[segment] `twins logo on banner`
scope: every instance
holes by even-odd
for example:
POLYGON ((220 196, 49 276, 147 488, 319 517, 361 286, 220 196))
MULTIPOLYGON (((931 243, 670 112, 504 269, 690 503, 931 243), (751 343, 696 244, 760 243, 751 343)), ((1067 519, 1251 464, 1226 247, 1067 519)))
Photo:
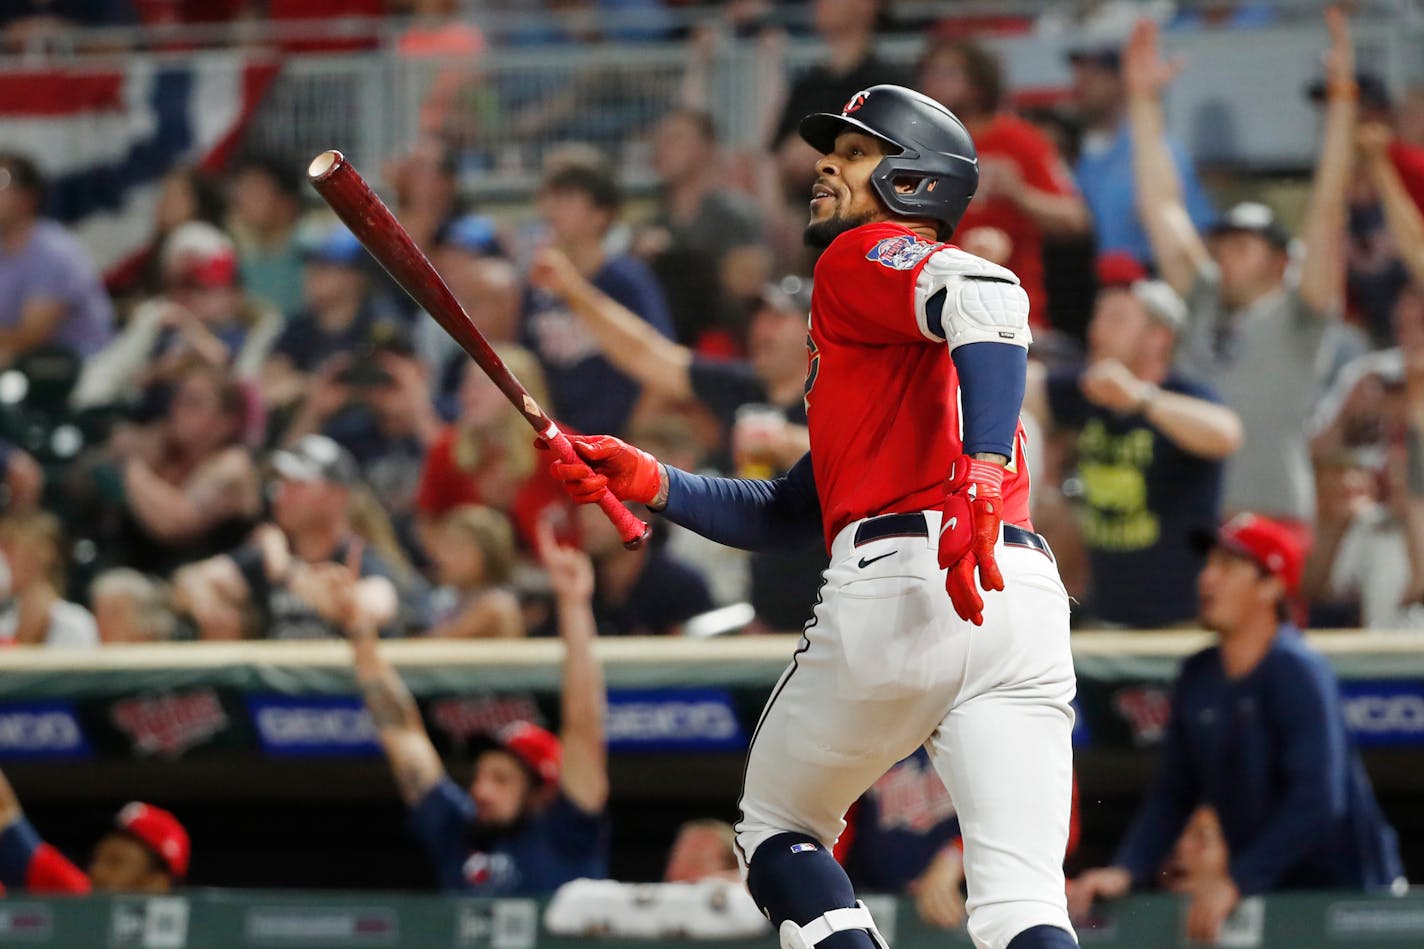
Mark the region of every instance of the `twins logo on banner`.
POLYGON ((180 756, 194 747, 204 744, 227 728, 229 721, 218 694, 210 688, 199 688, 181 692, 168 692, 135 696, 118 701, 110 708, 110 717, 115 726, 130 739, 134 751, 141 755, 157 755, 171 758, 180 756))
POLYGON ((131 260, 149 241, 162 175, 179 164, 193 164, 211 172, 222 168, 258 103, 279 70, 275 63, 250 61, 227 54, 207 54, 174 62, 132 58, 119 68, 57 67, 0 69, 0 118, 5 148, 32 157, 49 181, 49 212, 75 229, 101 270, 113 273, 131 260))
POLYGON ((450 697, 434 700, 429 704, 428 713, 431 722, 457 745, 462 745, 474 738, 493 735, 512 723, 525 721, 543 725, 544 719, 531 695, 485 695, 470 697, 450 697))

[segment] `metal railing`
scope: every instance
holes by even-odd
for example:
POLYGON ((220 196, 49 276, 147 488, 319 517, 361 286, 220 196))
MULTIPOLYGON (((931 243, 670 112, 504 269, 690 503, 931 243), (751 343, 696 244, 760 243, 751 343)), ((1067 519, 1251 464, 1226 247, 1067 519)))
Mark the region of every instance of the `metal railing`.
MULTIPOLYGON (((407 150, 423 134, 435 134, 455 146, 463 189, 475 196, 524 196, 538 178, 549 149, 568 141, 590 142, 608 152, 630 190, 650 185, 648 132, 661 115, 682 100, 688 67, 699 62, 686 42, 489 48, 477 56, 436 58, 408 56, 395 49, 324 55, 290 55, 247 129, 240 147, 301 161, 331 146, 345 150, 378 187, 384 183, 383 162, 407 150)), ((1170 32, 1166 40, 1170 50, 1187 54, 1190 65, 1171 91, 1168 113, 1170 129, 1198 156, 1245 167, 1306 169, 1312 162, 1316 136, 1315 115, 1299 91, 1317 71, 1324 34, 1317 20, 1298 18, 1292 23, 1245 31, 1170 32)), ((818 61, 824 47, 804 37, 776 46, 726 36, 706 54, 701 99, 714 114, 725 142, 739 148, 762 146, 768 111, 776 109, 780 84, 818 61)), ((1398 88, 1424 75, 1424 35, 1415 21, 1393 15, 1359 15, 1355 29, 1362 60, 1398 88)), ((1070 75, 1063 55, 1074 36, 1028 34, 988 39, 1001 52, 1012 89, 1065 89, 1070 75)), ((925 41, 919 35, 887 37, 879 46, 883 58, 908 66, 925 41)), ((229 50, 143 53, 157 63, 235 55, 229 50)), ((68 61, 62 68, 104 68, 124 61, 113 55, 68 61)), ((0 70, 17 63, 0 57, 0 70)))
MULTIPOLYGON (((63 27, 37 32, 13 52, 32 57, 72 57, 120 49, 131 51, 197 50, 223 48, 308 48, 314 45, 393 48, 407 29, 421 21, 408 16, 330 16, 310 19, 274 19, 247 17, 228 22, 63 27)), ((1033 19, 1051 9, 1057 20, 1070 21, 1084 16, 1096 6, 1088 0, 958 0, 951 7, 942 0, 898 0, 886 23, 892 29, 918 29, 921 25, 950 15, 962 19, 1033 19)), ((710 2, 701 5, 660 9, 604 9, 584 15, 576 30, 608 39, 678 37, 701 25, 723 21, 725 14, 722 3, 710 2)), ((518 3, 465 0, 458 5, 457 19, 476 26, 492 44, 525 43, 559 33, 558 24, 571 18, 567 11, 557 17, 542 9, 521 9, 518 3)), ((767 6, 757 23, 806 35, 814 30, 813 0, 779 0, 767 6)), ((1278 20, 1318 16, 1321 0, 1265 0, 1252 6, 1269 8, 1278 20)), ((1374 15, 1406 15, 1419 13, 1419 0, 1374 0, 1355 7, 1374 15)), ((1144 10, 1186 12, 1219 8, 1219 0, 1178 0, 1165 4, 1144 4, 1144 10)))

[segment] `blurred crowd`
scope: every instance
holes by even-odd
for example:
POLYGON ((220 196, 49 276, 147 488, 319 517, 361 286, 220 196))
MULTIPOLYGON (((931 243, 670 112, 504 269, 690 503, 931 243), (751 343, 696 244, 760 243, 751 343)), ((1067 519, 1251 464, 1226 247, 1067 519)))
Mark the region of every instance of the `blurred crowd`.
MULTIPOLYGON (((517 376, 569 431, 619 433, 674 466, 770 478, 805 453, 805 332, 814 263, 799 241, 815 156, 793 131, 801 114, 832 110, 875 82, 906 82, 953 108, 976 136, 982 184, 953 240, 1018 273, 1030 295, 1036 337, 1025 409, 1037 525, 1052 542, 1083 627, 1161 628, 1195 620, 1200 556, 1188 539, 1241 509, 1283 518, 1310 549, 1295 613, 1320 625, 1405 629, 1424 618, 1424 281, 1424 148, 1382 79, 1355 66, 1346 22, 1334 18, 1322 78, 1299 94, 1319 104, 1319 158, 1290 218, 1258 200, 1215 206, 1185 151, 1164 131, 1162 100, 1181 65, 1163 56, 1154 19, 1071 46, 1071 98, 1063 108, 1017 112, 997 57, 952 21, 930 34, 910 71, 878 58, 875 40, 885 12, 874 0, 824 1, 812 8, 824 61, 767 89, 762 151, 724 147, 709 111, 702 39, 692 39, 682 97, 648 136, 656 194, 629 202, 604 151, 575 141, 547 150, 532 201, 521 211, 477 209, 459 191, 460 142, 431 133, 388 162, 389 203, 517 376)), ((46 184, 30 155, 3 153, 0 168, 0 453, 5 489, 0 545, 7 571, 0 640, 61 646, 150 639, 315 638, 339 632, 312 568, 357 558, 366 599, 385 635, 509 637, 552 633, 551 600, 531 544, 542 521, 595 559, 597 620, 604 634, 798 630, 808 617, 826 554, 819 548, 744 556, 662 522, 649 549, 627 554, 597 511, 576 509, 552 478, 517 410, 311 196, 292 157, 241 153, 220 178, 181 166, 163 178, 149 246, 125 267, 100 275, 75 237, 46 214, 46 184)))
MULTIPOLYGON (((1165 127, 1162 101, 1183 66, 1161 52, 1163 28, 1261 25, 1273 11, 1242 3, 1088 31, 1070 51, 1071 95, 1062 108, 1018 110, 997 57, 971 34, 1045 27, 1005 18, 932 24, 911 70, 880 59, 875 40, 898 7, 869 0, 821 0, 809 6, 825 55, 810 71, 768 81, 759 150, 725 148, 708 109, 707 36, 692 34, 681 103, 658 120, 648 142, 658 188, 651 200, 626 201, 617 169, 597 146, 572 141, 545 153, 532 203, 512 214, 472 206, 458 185, 466 139, 438 120, 385 170, 388 202, 512 371, 568 431, 620 434, 671 466, 755 478, 777 477, 806 452, 806 327, 815 261, 800 245, 816 154, 794 132, 803 114, 839 110, 862 88, 907 83, 956 111, 979 146, 981 186, 953 241, 1018 273, 1031 300, 1035 338, 1024 410, 1036 527, 1050 540, 1082 628, 1156 629, 1208 622, 1239 684, 1298 727, 1288 748, 1243 726, 1252 775, 1192 753, 1185 724, 1169 743, 1166 775, 1111 868, 1085 875, 1074 896, 1085 913, 1093 898, 1176 878, 1212 931, 1240 894, 1287 885, 1391 886, 1398 854, 1347 741, 1330 670, 1277 628, 1283 621, 1392 631, 1424 626, 1424 140, 1399 91, 1357 64, 1344 14, 1325 15, 1323 75, 1301 94, 1319 105, 1318 156, 1308 180, 1289 183, 1291 215, 1262 200, 1217 201, 1165 127), (1273 824, 1276 765, 1326 794, 1288 801, 1273 824)), ((654 518, 654 542, 630 553, 599 509, 571 504, 518 411, 313 198, 294 157, 242 153, 220 177, 176 167, 164 178, 148 247, 130 267, 100 275, 77 238, 46 214, 46 183, 31 155, 0 153, 0 644, 81 648, 120 641, 348 638, 376 731, 443 887, 493 893, 541 891, 605 872, 607 778, 595 636, 795 631, 809 618, 826 555, 822 546, 746 556, 654 518), (467 789, 453 784, 379 641, 394 636, 505 638, 560 635, 567 646, 560 736, 529 726, 500 734, 467 789)), ((964 914, 953 808, 921 755, 899 763, 858 805, 839 853, 866 887, 911 893, 927 921, 955 926, 964 914)), ((126 810, 87 875, 47 851, 0 779, 0 864, 67 888, 166 889, 183 880, 188 836, 166 811, 126 810)), ((12 45, 78 23, 452 11, 456 4, 348 2, 113 3, 7 5, 0 24, 12 45)), ((691 822, 670 854, 668 882, 725 879, 736 867, 725 825, 691 822)), ((1236 701, 1217 672, 1189 662, 1173 709, 1236 701)), ((568 896, 570 931, 597 926, 615 896, 597 889, 568 896)), ((655 14, 688 3, 544 3, 559 11, 642 10, 650 36, 665 38, 655 14)), ((771 5, 721 4, 735 30, 771 5)), ((1252 198, 1254 182, 1238 179, 1225 191, 1252 198)))
MULTIPOLYGON (((687 39, 708 16, 722 16, 744 36, 771 24, 809 30, 818 0, 565 0, 167 0, 12 0, 0 13, 0 44, 9 49, 36 52, 54 48, 108 50, 137 44, 179 49, 211 28, 206 37, 224 45, 274 45, 293 52, 332 52, 372 48, 393 38, 403 51, 418 54, 482 51, 489 37, 473 24, 448 22, 451 15, 468 14, 483 18, 496 41, 525 47, 597 40, 652 42, 687 39), (343 20, 337 30, 311 29, 320 21, 343 20), (105 28, 130 28, 126 35, 101 32, 105 28), (93 35, 74 34, 75 29, 100 29, 93 35)), ((922 0, 880 0, 876 26, 883 31, 911 33, 946 21, 958 29, 1011 34, 1050 32, 1120 23, 1145 9, 1134 0, 1072 0, 1062 3, 1008 2, 998 10, 949 11, 922 0)), ((1162 0, 1145 6, 1149 12, 1179 29, 1250 29, 1310 17, 1310 8, 1261 0, 1213 0, 1202 2, 1162 0)))

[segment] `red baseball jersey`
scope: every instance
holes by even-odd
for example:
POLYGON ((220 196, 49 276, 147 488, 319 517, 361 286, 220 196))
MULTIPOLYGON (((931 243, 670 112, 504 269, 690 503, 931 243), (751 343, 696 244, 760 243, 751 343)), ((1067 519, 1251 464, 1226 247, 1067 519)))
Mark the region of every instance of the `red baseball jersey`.
MULTIPOLYGON (((805 388, 812 461, 828 549, 835 535, 849 523, 869 516, 940 508, 951 463, 963 452, 958 379, 948 345, 921 329, 915 313, 915 284, 931 254, 957 250, 950 245, 927 241, 897 223, 877 222, 841 234, 822 254, 815 268, 808 343, 810 358, 805 388)), ((1020 422, 1003 486, 1004 522, 1029 527, 1029 475, 1024 463, 1024 430, 1020 422)))

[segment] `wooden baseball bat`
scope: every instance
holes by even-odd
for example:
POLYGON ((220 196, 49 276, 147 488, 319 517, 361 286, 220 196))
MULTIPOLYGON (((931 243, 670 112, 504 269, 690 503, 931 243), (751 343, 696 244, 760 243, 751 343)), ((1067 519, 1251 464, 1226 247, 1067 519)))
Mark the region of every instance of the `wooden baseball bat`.
MULTIPOLYGON (((571 464, 580 460, 567 437, 547 415, 498 356, 413 239, 340 151, 330 150, 315 157, 308 167, 308 180, 362 244, 416 303, 437 321, 491 379, 559 458, 571 464)), ((626 549, 640 548, 650 535, 650 528, 631 513, 611 492, 605 490, 597 502, 618 530, 626 549)))

